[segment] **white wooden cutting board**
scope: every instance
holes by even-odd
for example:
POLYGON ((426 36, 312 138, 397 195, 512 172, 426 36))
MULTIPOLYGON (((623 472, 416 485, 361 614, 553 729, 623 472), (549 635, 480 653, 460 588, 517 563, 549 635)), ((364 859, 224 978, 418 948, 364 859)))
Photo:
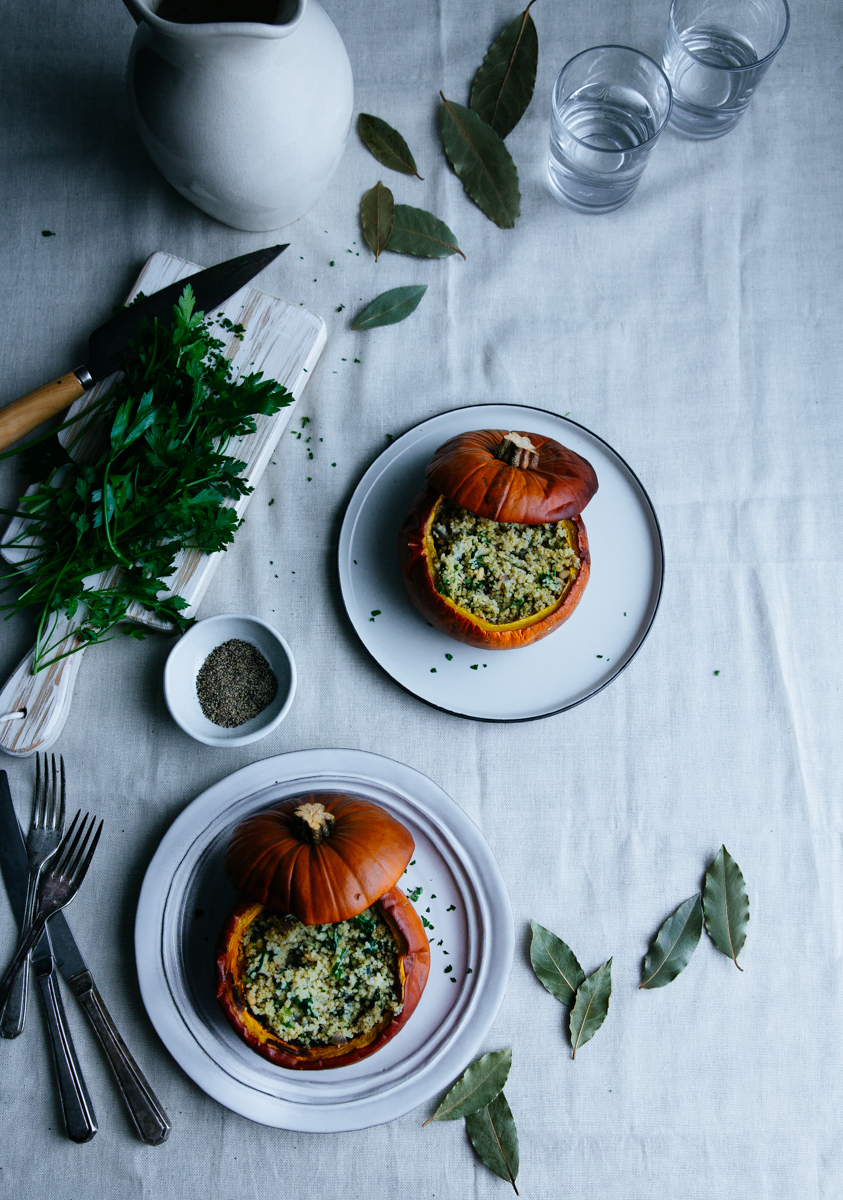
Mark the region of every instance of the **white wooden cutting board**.
MULTIPOLYGON (((326 343, 325 321, 313 313, 247 285, 211 315, 225 316, 246 328, 242 342, 230 334, 218 333, 226 343, 225 354, 232 362, 234 377, 257 370, 285 386, 298 400, 326 343)), ((50 746, 59 735, 69 712, 74 687, 84 652, 84 648, 33 676, 34 650, 23 659, 0 691, 0 714, 26 709, 24 720, 0 722, 0 750, 23 757, 50 746)), ((233 444, 238 458, 246 463, 245 479, 254 487, 263 474, 279 438, 296 407, 295 402, 271 417, 258 416, 256 432, 233 444)), ((169 588, 188 602, 187 616, 194 614, 225 552, 207 556, 193 550, 179 553, 169 588)), ((149 257, 126 300, 128 304, 140 291, 148 295, 169 284, 197 273, 202 267, 161 251, 149 257)), ((85 409, 108 389, 118 376, 113 376, 95 386, 72 406, 69 415, 85 422, 85 409)), ((82 611, 70 621, 60 616, 53 639, 67 635, 67 648, 80 643, 75 633, 85 619, 82 611)), ((96 416, 91 416, 87 428, 74 447, 74 456, 81 459, 99 438, 96 416)), ((166 631, 172 627, 136 604, 128 611, 132 621, 166 631)), ((26 522, 15 518, 8 526, 2 542, 7 543, 25 529, 26 522)), ((7 561, 22 563, 26 557, 24 549, 2 551, 7 561)), ((66 444, 80 429, 75 424, 59 435, 66 444)), ((251 496, 241 497, 233 507, 241 517, 251 496)), ((109 574, 104 574, 91 585, 108 586, 109 574)), ((107 653, 106 648, 94 648, 96 653, 107 653)))

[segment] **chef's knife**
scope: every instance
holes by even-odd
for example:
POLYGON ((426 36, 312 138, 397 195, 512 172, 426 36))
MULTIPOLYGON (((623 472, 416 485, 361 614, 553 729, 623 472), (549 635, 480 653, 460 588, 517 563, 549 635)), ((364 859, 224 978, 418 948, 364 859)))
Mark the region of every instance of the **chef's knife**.
POLYGON ((124 308, 90 335, 88 361, 69 373, 38 388, 0 409, 0 452, 46 420, 62 411, 99 381, 118 370, 126 360, 129 342, 139 333, 142 322, 156 320, 169 325, 173 309, 188 282, 195 293, 197 310, 211 312, 244 286, 287 248, 288 243, 262 249, 233 258, 168 286, 124 308))
MULTIPOLYGON (((166 1113, 121 1038, 78 949, 63 912, 58 912, 50 919, 48 925, 54 958, 68 984, 81 1003, 107 1056, 139 1134, 144 1142, 154 1145, 162 1143, 169 1137, 171 1125, 166 1113)), ((18 918, 22 915, 28 871, 25 843, 12 802, 6 772, 0 772, 0 867, 13 910, 18 918)))

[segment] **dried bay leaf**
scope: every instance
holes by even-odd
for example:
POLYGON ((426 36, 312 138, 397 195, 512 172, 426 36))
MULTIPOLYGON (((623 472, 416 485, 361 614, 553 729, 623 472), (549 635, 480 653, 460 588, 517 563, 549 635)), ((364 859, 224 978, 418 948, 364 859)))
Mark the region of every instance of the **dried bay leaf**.
POLYGON ((392 192, 379 181, 375 186, 367 191, 362 197, 360 208, 361 224, 366 242, 375 254, 376 261, 388 242, 394 223, 394 201, 392 192))
POLYGON ((680 905, 662 925, 657 933, 643 962, 640 988, 649 989, 665 986, 671 982, 684 970, 699 942, 702 930, 703 915, 700 893, 696 894, 680 905))
POLYGON ((578 1048, 590 1040, 602 1025, 608 1013, 611 990, 611 958, 578 986, 574 1006, 570 1015, 569 1025, 574 1059, 578 1048))
POLYGON ((472 110, 447 99, 440 91, 442 106, 440 114, 441 134, 446 155, 469 196, 487 217, 501 228, 512 228, 520 213, 520 194, 517 169, 501 138, 472 110))
POLYGON ((422 179, 418 172, 414 158, 402 136, 382 119, 362 112, 358 117, 358 132, 365 145, 376 159, 387 168, 422 179))
POLYGON ((351 325, 351 329, 362 330, 397 323, 405 319, 416 309, 427 289, 427 285, 412 285, 392 289, 379 295, 357 315, 351 325))
POLYGON ((737 962, 737 958, 745 943, 747 926, 749 918, 749 901, 743 876, 737 864, 723 845, 706 873, 703 895, 703 906, 706 930, 710 938, 721 952, 732 958, 739 970, 743 970, 737 962))
POLYGON ((549 992, 563 1004, 573 1004, 577 989, 586 977, 575 955, 565 942, 535 921, 531 919, 532 937, 530 952, 531 964, 538 979, 549 992))
POLYGON ((529 10, 535 0, 530 0, 527 9, 510 23, 491 46, 475 78, 471 91, 470 106, 501 138, 505 138, 517 124, 528 107, 534 91, 538 60, 538 35, 529 10))
POLYGON ((512 1060, 512 1047, 488 1053, 471 1065, 449 1090, 432 1117, 425 1124, 435 1121, 453 1120, 465 1117, 488 1106, 502 1090, 508 1077, 512 1060))
POLYGON ((455 236, 446 224, 429 212, 407 205, 394 205, 394 223, 386 249, 397 253, 436 258, 442 258, 457 254, 465 259, 465 255, 459 247, 455 236))
POLYGON ((510 1108, 502 1090, 487 1106, 465 1117, 466 1129, 475 1150, 486 1166, 501 1178, 511 1182, 517 1196, 518 1190, 515 1183, 519 1167, 519 1147, 517 1130, 510 1108))

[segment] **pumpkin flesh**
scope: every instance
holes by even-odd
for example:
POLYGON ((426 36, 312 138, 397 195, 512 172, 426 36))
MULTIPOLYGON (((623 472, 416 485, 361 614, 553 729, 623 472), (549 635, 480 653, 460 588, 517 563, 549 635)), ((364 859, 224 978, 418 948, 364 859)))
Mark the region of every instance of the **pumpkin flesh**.
POLYGON ((258 1018, 247 1003, 246 957, 243 944, 246 932, 265 910, 265 905, 246 899, 239 900, 222 931, 217 953, 217 996, 227 1019, 239 1037, 256 1052, 274 1064, 288 1069, 315 1070, 350 1065, 376 1052, 401 1030, 417 1006, 428 977, 430 960, 429 945, 421 922, 411 903, 400 889, 392 888, 376 902, 376 907, 391 931, 397 947, 396 983, 400 996, 400 1012, 387 1011, 374 1027, 341 1045, 303 1045, 283 1039, 258 1018))
MULTIPOLYGON (((399 556, 404 584, 410 599, 423 617, 435 627, 461 642, 483 650, 509 649, 527 645, 547 635, 564 622, 576 608, 589 577, 590 563, 587 535, 581 515, 565 518, 568 540, 580 563, 577 573, 572 572, 566 587, 553 603, 527 617, 507 623, 495 623, 484 619, 441 593, 437 587, 437 556, 432 529, 444 496, 428 483, 416 497, 399 535, 399 556)), ((533 521, 522 524, 551 523, 533 521)))

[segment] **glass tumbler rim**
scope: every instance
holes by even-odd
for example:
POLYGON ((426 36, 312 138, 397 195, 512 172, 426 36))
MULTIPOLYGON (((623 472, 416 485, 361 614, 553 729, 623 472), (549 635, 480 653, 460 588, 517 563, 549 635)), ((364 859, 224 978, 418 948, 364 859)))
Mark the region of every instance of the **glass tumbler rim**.
MULTIPOLYGON (((695 54, 682 40, 681 36, 676 29, 676 35, 679 39, 686 54, 697 62, 711 70, 737 74, 755 70, 767 63, 779 52, 787 37, 789 30, 791 17, 788 0, 780 0, 785 12, 785 25, 781 36, 776 45, 762 58, 752 63, 734 66, 728 66, 709 62, 695 54)), ((669 24, 676 28, 674 21, 674 12, 676 5, 681 0, 671 0, 669 16, 669 24)))
MULTIPOLYGON (((621 50, 646 60, 654 67, 663 80, 667 89, 668 102, 666 113, 663 120, 655 131, 646 139, 634 147, 634 151, 639 151, 657 139, 667 126, 673 108, 673 91, 669 80, 661 65, 649 55, 632 47, 611 43, 587 48, 572 56, 561 68, 554 83, 553 94, 554 106, 556 101, 556 89, 561 77, 570 66, 583 56, 602 50, 621 50)), ((595 146, 584 141, 568 129, 567 134, 579 145, 594 153, 618 155, 619 151, 615 149, 595 146)))

